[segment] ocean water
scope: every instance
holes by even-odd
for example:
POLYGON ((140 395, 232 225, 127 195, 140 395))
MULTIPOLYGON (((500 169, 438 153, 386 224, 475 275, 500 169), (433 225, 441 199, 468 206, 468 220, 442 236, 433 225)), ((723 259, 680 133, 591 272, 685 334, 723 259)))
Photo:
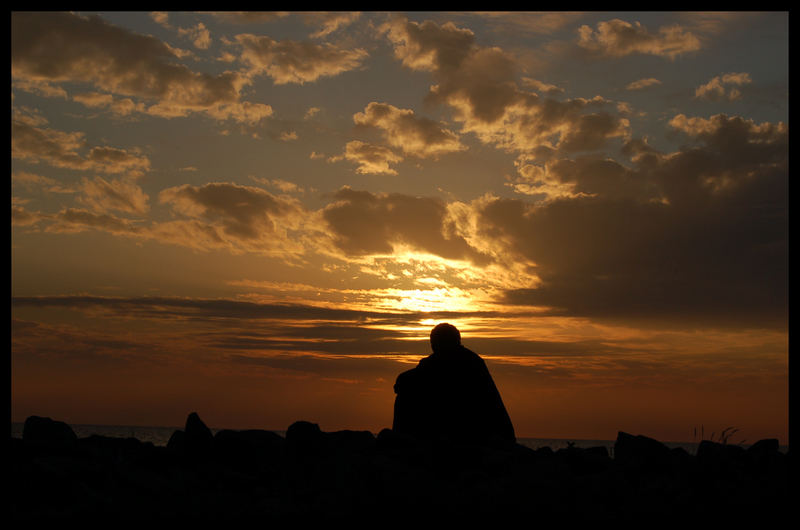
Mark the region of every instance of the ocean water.
MULTIPOLYGON (((159 446, 166 446, 172 433, 176 430, 182 430, 184 427, 142 426, 85 425, 69 425, 80 439, 96 434, 104 436, 125 438, 133 437, 143 442, 149 442, 159 446)), ((585 448, 601 446, 606 447, 610 455, 613 455, 614 440, 555 439, 539 438, 518 438, 517 442, 533 449, 548 447, 555 451, 573 445, 579 448, 585 448)), ((685 442, 661 442, 669 448, 681 447, 691 454, 695 454, 699 443, 685 442)), ((11 423, 11 436, 21 438, 24 424, 20 423, 11 423)), ((285 436, 285 430, 276 430, 275 433, 285 436)), ((211 428, 212 434, 222 430, 211 428)), ((786 448, 782 446, 781 450, 785 452, 786 448)))

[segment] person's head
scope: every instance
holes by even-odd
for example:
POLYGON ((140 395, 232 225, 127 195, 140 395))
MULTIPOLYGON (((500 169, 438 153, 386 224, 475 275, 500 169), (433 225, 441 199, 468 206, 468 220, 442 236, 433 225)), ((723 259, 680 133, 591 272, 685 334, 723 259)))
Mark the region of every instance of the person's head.
POLYGON ((430 335, 431 346, 434 352, 444 352, 456 349, 461 343, 461 338, 460 333, 456 327, 447 323, 441 323, 434 327, 430 335))

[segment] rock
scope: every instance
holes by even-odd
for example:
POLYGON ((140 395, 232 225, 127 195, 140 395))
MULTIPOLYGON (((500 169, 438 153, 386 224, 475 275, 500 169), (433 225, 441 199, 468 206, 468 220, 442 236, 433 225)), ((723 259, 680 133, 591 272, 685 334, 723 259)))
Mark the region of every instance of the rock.
POLYGON ((342 430, 329 433, 326 433, 326 441, 329 447, 335 452, 354 453, 367 453, 375 448, 376 444, 375 436, 369 431, 342 430))
POLYGON ((167 444, 167 449, 171 451, 182 453, 184 452, 186 443, 185 442, 185 432, 181 430, 176 430, 170 437, 167 444))
POLYGON ((757 455, 765 455, 774 454, 779 452, 779 443, 777 439, 762 439, 752 445, 747 449, 747 453, 752 456, 757 455))
POLYGON ((593 447, 584 449, 571 446, 570 447, 558 450, 555 455, 566 463, 572 474, 577 475, 581 475, 597 473, 605 471, 613 464, 608 454, 608 450, 602 446, 593 447))
POLYGON ((191 412, 187 418, 185 428, 185 441, 187 450, 191 452, 200 453, 205 453, 211 450, 213 442, 213 435, 210 429, 204 423, 196 412, 191 412))
POLYGON ((746 450, 737 445, 721 444, 707 440, 703 440, 698 447, 696 458, 700 468, 707 474, 716 478, 728 481, 738 481, 742 479, 745 473, 746 463, 746 450))
POLYGON ((286 440, 275 432, 263 430, 248 430, 240 431, 224 429, 217 432, 214 438, 213 452, 218 461, 239 471, 245 472, 250 471, 262 472, 274 469, 284 454, 286 440))
POLYGON ((90 436, 67 446, 35 442, 54 439, 36 430, 42 426, 69 433, 52 420, 32 418, 23 439, 11 438, 9 471, 11 519, 28 525, 31 520, 110 520, 121 517, 145 524, 161 519, 254 520, 294 524, 301 518, 334 520, 377 519, 390 512, 396 521, 418 522, 431 514, 449 522, 486 519, 531 520, 562 524, 566 517, 577 524, 653 522, 672 524, 689 521, 713 524, 782 521, 793 507, 788 469, 790 456, 779 452, 776 440, 763 440, 746 449, 709 442, 702 445, 699 458, 646 437, 620 433, 615 446, 616 460, 611 461, 605 448, 532 449, 518 444, 508 449, 430 440, 423 442, 385 428, 375 437, 368 431, 322 432, 317 424, 302 421, 291 424, 285 439, 274 432, 221 430, 213 438, 210 452, 191 453, 186 443, 207 444, 210 431, 195 413, 187 419, 186 430, 174 431, 167 448, 129 438, 90 436))
POLYGON ((55 444, 68 444, 76 442, 77 437, 69 425, 63 422, 53 420, 47 417, 31 416, 26 419, 23 429, 23 440, 27 442, 55 444))
POLYGON ((657 440, 641 435, 633 435, 620 431, 614 446, 614 461, 625 468, 645 472, 662 471, 670 467, 672 459, 670 449, 657 440))
POLYGON ((723 444, 718 443, 707 440, 703 440, 698 447, 697 453, 697 457, 700 462, 715 460, 733 461, 741 459, 746 453, 745 449, 737 445, 723 444))
POLYGON ((317 454, 321 452, 324 444, 322 432, 317 424, 306 421, 296 421, 287 429, 286 436, 286 442, 288 447, 293 451, 300 454, 317 454))

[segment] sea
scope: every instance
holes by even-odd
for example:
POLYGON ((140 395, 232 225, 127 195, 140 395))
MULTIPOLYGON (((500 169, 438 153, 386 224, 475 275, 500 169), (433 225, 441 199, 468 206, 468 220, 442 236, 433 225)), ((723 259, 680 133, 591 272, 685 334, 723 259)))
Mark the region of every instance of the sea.
MULTIPOLYGON (((70 425, 78 438, 82 438, 95 435, 124 438, 132 437, 144 442, 150 442, 158 446, 166 446, 172 433, 177 430, 182 430, 182 427, 98 425, 70 425)), ((532 449, 549 447, 554 451, 571 446, 579 448, 586 448, 602 446, 607 448, 609 454, 613 455, 614 440, 562 439, 538 438, 518 438, 517 442, 532 449)), ((695 455, 700 442, 661 442, 669 448, 681 447, 691 455, 695 455)), ((22 438, 24 423, 11 422, 11 437, 22 438)), ((278 435, 285 436, 285 430, 274 430, 278 435)), ((780 450, 785 453, 788 448, 781 445, 780 450)), ((211 428, 212 434, 222 430, 211 428)), ((741 444, 745 449, 750 445, 741 444)))

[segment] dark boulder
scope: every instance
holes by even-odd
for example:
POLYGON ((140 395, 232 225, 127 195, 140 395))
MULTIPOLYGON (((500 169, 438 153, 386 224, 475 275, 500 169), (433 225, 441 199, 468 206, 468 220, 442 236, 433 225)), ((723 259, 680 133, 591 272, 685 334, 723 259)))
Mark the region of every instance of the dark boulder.
POLYGON ((286 436, 286 440, 287 448, 294 453, 301 455, 313 455, 321 453, 324 447, 324 443, 323 434, 318 424, 313 423, 306 421, 296 421, 287 429, 286 436))
POLYGON ((64 422, 53 420, 47 417, 31 416, 26 419, 23 429, 23 440, 27 442, 53 444, 70 444, 77 441, 77 437, 71 427, 64 422))
POLYGON ((602 446, 596 446, 583 449, 579 449, 575 450, 570 454, 569 463, 571 470, 577 475, 593 474, 605 472, 612 466, 613 462, 609 455, 607 447, 602 446))
POLYGON ((264 472, 274 470, 284 455, 285 445, 285 439, 275 432, 263 430, 245 430, 241 431, 225 429, 217 432, 214 437, 213 452, 216 459, 221 463, 227 465, 236 470, 244 472, 252 471, 257 472, 264 472))
POLYGON ((700 468, 705 473, 727 481, 736 480, 741 480, 745 472, 746 462, 745 458, 746 450, 738 445, 723 444, 707 440, 703 440, 698 447, 696 458, 700 468))
POLYGON ((710 462, 720 462, 718 461, 731 462, 740 461, 746 453, 745 449, 737 445, 723 444, 707 440, 703 440, 698 447, 697 454, 697 458, 701 463, 710 462))
POLYGON ((376 445, 376 440, 374 435, 369 431, 342 430, 329 433, 326 433, 327 444, 335 453, 359 453, 364 454, 373 450, 376 445))
POLYGON ((763 439, 750 446, 747 450, 747 454, 753 457, 772 455, 779 453, 779 443, 777 439, 763 439))
POLYGON ((171 451, 179 453, 183 453, 185 449, 185 432, 181 430, 176 430, 170 437, 167 444, 167 449, 171 451))
POLYGON ((196 453, 206 453, 211 450, 213 443, 213 435, 211 431, 200 418, 196 412, 191 412, 187 418, 185 428, 185 438, 187 450, 196 453))
POLYGON ((672 460, 670 449, 660 442, 654 439, 641 435, 633 435, 620 431, 614 445, 614 461, 623 468, 644 472, 652 472, 663 471, 670 468, 672 460))
POLYGON ((193 412, 188 415, 184 430, 176 430, 171 436, 167 444, 167 448, 171 451, 179 453, 185 456, 194 458, 205 457, 210 454, 213 446, 214 437, 211 431, 200 418, 196 412, 193 412))

